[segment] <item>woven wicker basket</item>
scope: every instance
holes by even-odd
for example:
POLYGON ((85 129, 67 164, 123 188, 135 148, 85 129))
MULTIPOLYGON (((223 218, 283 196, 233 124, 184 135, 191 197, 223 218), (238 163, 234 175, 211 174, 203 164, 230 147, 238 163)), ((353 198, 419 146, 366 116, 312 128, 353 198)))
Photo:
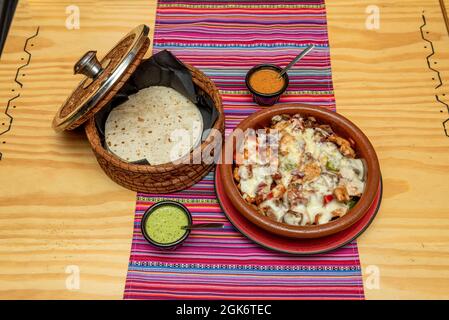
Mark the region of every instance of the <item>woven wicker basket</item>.
POLYGON ((213 127, 215 129, 215 136, 213 131, 205 141, 188 155, 189 159, 189 163, 172 164, 172 163, 157 165, 147 165, 131 164, 123 161, 119 158, 105 150, 102 144, 93 118, 90 118, 85 125, 85 131, 99 164, 109 177, 116 182, 124 187, 138 192, 155 193, 168 193, 185 189, 191 186, 200 180, 213 168, 214 164, 207 164, 202 162, 199 164, 193 164, 193 155, 197 152, 207 152, 207 150, 219 151, 224 133, 224 115, 221 98, 217 88, 214 84, 207 76, 197 69, 190 65, 186 65, 191 72, 194 83, 210 96, 220 114, 213 127), (216 134, 220 134, 222 136, 217 138, 216 134))
POLYGON ((211 98, 220 114, 206 140, 177 164, 170 163, 153 166, 133 164, 125 162, 105 149, 102 144, 94 119, 97 112, 111 100, 126 82, 140 64, 150 44, 148 27, 140 24, 125 36, 99 61, 96 56, 96 51, 88 51, 75 65, 74 70, 75 74, 82 74, 86 76, 79 84, 59 109, 53 120, 53 127, 56 131, 71 130, 84 124, 87 137, 101 167, 111 179, 124 187, 138 192, 157 193, 167 193, 182 190, 196 183, 210 171, 214 164, 201 162, 203 153, 219 152, 224 132, 224 114, 220 95, 213 82, 197 69, 187 65, 192 75, 193 82, 205 92, 211 98))

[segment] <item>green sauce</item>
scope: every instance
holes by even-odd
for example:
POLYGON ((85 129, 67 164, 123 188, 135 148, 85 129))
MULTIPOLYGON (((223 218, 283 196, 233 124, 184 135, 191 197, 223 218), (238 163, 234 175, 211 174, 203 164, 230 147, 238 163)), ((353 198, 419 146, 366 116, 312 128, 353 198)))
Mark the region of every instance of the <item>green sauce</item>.
POLYGON ((162 205, 164 206, 157 207, 148 217, 145 224, 145 229, 148 236, 157 243, 166 244, 174 243, 175 242, 183 237, 187 231, 181 228, 188 225, 189 221, 186 213, 179 207, 172 205, 162 205))

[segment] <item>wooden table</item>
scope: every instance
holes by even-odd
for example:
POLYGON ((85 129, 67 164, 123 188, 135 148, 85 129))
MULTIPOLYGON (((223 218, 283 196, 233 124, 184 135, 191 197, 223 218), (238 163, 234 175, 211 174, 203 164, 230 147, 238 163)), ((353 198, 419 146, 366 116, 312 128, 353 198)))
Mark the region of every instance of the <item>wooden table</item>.
MULTIPOLYGON (((124 34, 137 24, 154 25, 156 1, 77 1, 81 15, 80 29, 68 30, 65 25, 66 9, 74 1, 22 0, 19 4, 0 64, 0 132, 11 129, 0 136, 0 236, 0 298, 8 299, 33 298, 122 298, 131 241, 135 199, 135 194, 120 187, 107 178, 98 165, 82 131, 65 134, 55 134, 50 126, 54 113, 78 81, 72 74, 73 63, 85 52, 94 48, 102 55, 124 34), (78 267, 80 272, 80 289, 66 286, 67 279, 78 267)), ((449 74, 449 37, 438 0, 421 1, 415 0, 328 0, 327 5, 334 81, 338 111, 351 119, 363 129, 371 139, 379 155, 384 179, 384 198, 381 210, 373 224, 358 240, 365 281, 366 298, 449 298, 449 120, 445 130, 442 122, 449 118, 449 96, 445 96, 449 74), (380 30, 368 30, 365 24, 367 7, 373 3, 380 7, 380 30), (379 288, 373 288, 373 273, 380 273, 379 288)))

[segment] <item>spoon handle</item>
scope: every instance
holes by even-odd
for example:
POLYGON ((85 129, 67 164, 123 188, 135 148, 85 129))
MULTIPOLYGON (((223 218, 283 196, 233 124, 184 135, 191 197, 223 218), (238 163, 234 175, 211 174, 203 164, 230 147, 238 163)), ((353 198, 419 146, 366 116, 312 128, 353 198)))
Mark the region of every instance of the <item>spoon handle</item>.
POLYGON ((313 43, 304 50, 293 59, 280 73, 279 76, 281 76, 286 72, 295 64, 302 58, 310 52, 314 47, 313 43))
POLYGON ((201 223, 199 224, 195 224, 182 227, 182 229, 206 229, 219 228, 223 228, 224 224, 220 223, 201 223))

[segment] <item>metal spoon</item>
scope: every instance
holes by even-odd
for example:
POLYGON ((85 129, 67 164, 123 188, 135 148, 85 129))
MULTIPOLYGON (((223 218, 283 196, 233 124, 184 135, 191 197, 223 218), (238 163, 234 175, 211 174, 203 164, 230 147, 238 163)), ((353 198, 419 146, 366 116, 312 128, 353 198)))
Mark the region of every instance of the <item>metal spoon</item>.
POLYGON ((310 45, 293 59, 280 73, 279 76, 280 78, 285 73, 294 65, 301 59, 311 51, 315 46, 313 44, 311 45, 310 45))
POLYGON ((187 230, 188 229, 192 230, 193 229, 210 229, 219 228, 223 228, 224 224, 220 223, 201 223, 199 224, 194 224, 181 227, 181 229, 187 230))

